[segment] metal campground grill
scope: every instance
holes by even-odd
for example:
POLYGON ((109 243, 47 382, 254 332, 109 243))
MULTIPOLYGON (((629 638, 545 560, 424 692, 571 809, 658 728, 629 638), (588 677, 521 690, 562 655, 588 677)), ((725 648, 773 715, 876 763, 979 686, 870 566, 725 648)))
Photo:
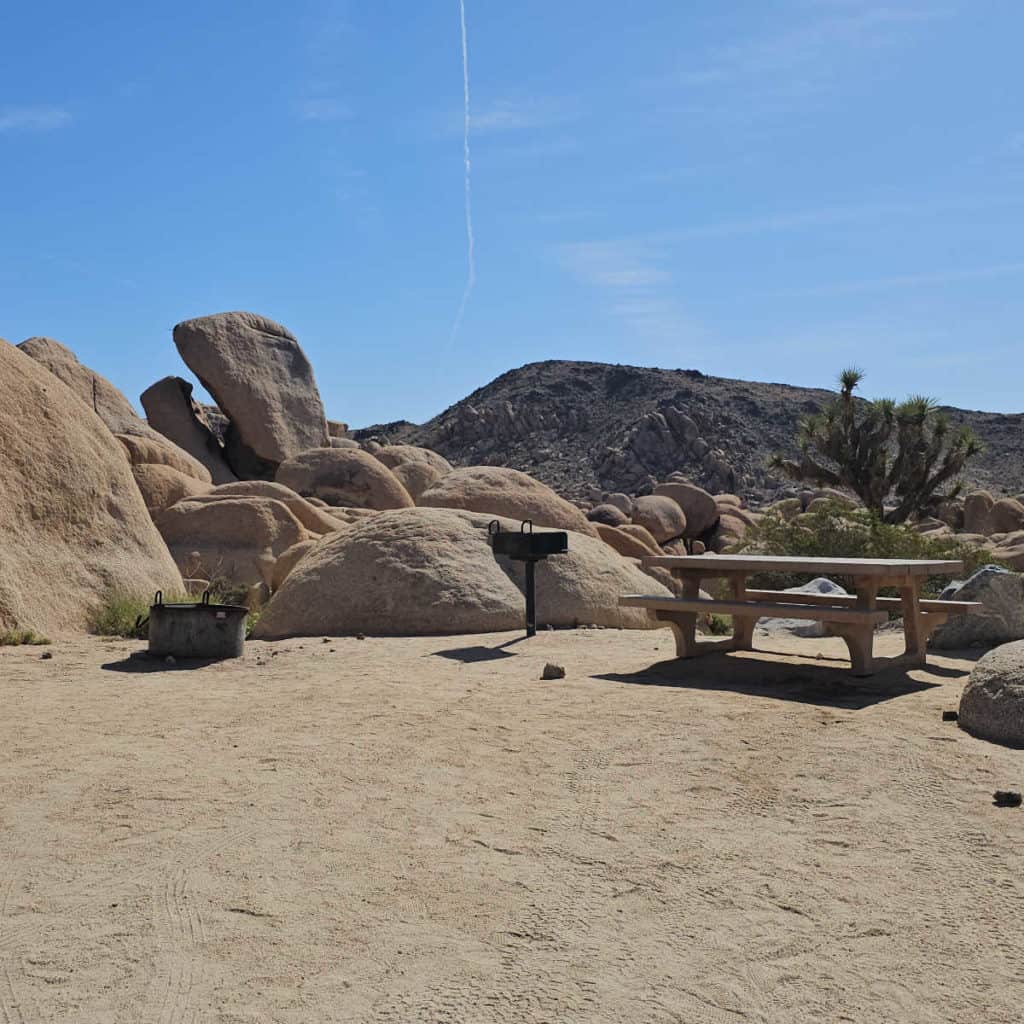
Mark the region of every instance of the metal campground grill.
POLYGON ((489 525, 489 533, 494 553, 504 555, 512 560, 524 562, 525 568, 526 614, 526 635, 531 638, 536 632, 536 613, 535 564, 551 555, 568 553, 568 534, 562 531, 534 532, 532 521, 527 520, 523 522, 519 531, 503 531, 499 520, 493 520, 489 525))

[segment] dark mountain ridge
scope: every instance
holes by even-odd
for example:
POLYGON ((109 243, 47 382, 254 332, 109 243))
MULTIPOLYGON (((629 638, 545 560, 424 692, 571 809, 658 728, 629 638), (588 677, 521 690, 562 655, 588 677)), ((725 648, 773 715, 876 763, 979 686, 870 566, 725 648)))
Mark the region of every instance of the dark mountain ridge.
MULTIPOLYGON (((532 363, 506 372, 422 425, 399 421, 352 431, 355 438, 383 437, 392 443, 420 444, 435 449, 457 465, 484 464, 507 466, 528 472, 569 497, 586 498, 593 489, 638 493, 673 471, 681 471, 710 490, 738 492, 756 503, 792 486, 767 468, 772 453, 793 454, 799 419, 817 411, 835 395, 825 390, 707 376, 696 370, 674 370, 599 363, 552 360, 532 363)), ((985 443, 985 451, 969 464, 964 483, 1011 495, 1024 491, 1024 414, 1002 414, 943 407, 953 424, 969 424, 985 443)))

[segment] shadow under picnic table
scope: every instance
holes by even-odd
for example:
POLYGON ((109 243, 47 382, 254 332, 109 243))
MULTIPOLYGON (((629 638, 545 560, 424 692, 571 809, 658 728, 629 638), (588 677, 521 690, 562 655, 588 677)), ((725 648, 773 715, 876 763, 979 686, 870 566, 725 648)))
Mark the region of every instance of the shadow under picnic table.
POLYGON ((964 672, 930 664, 926 670, 891 667, 867 679, 852 677, 848 661, 840 658, 813 658, 790 655, 784 663, 772 652, 753 653, 732 652, 685 660, 675 659, 660 661, 638 672, 596 674, 593 679, 639 685, 738 693, 800 703, 858 710, 891 700, 938 687, 942 683, 912 677, 910 672, 965 679, 964 672))

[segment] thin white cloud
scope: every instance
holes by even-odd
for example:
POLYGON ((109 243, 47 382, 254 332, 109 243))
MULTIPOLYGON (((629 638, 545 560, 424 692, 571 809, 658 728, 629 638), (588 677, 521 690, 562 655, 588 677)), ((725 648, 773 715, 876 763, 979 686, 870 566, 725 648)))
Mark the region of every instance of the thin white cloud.
POLYGON ((981 267, 888 276, 799 288, 766 291, 758 294, 774 297, 809 297, 851 294, 875 291, 895 290, 1024 275, 1024 263, 1009 263, 981 267))
POLYGON ((545 127, 565 122, 572 119, 573 113, 566 102, 549 99, 517 100, 502 99, 494 102, 473 113, 471 120, 474 133, 510 131, 545 127))
POLYGON ((681 87, 685 96, 701 98, 684 106, 665 104, 668 114, 740 119, 769 114, 783 115, 820 104, 850 62, 879 61, 886 51, 898 49, 918 30, 953 13, 952 3, 937 3, 926 0, 886 3, 873 0, 794 0, 771 23, 786 27, 739 39, 711 50, 707 64, 682 67, 657 82, 659 88, 681 87), (737 108, 734 96, 727 100, 722 94, 738 90, 747 96, 747 102, 737 108))
POLYGON ((348 66, 347 55, 358 42, 351 16, 351 0, 316 0, 303 22, 305 59, 302 65, 294 112, 299 120, 311 122, 336 122, 353 118, 353 108, 346 97, 349 91, 346 72, 348 66))
POLYGON ((645 288, 663 284, 669 280, 669 275, 655 264, 656 254, 633 241, 588 241, 562 244, 556 248, 556 256, 561 266, 583 283, 602 288, 645 288))
POLYGON ((31 131, 49 131, 63 127, 71 121, 71 115, 65 108, 49 106, 25 106, 0 110, 0 132, 31 131))
POLYGON ((672 293, 673 285, 671 273, 661 264, 665 256, 657 248, 632 240, 603 240, 565 243, 555 247, 554 256, 561 268, 580 282, 600 292, 606 311, 619 320, 635 334, 650 338, 679 337, 682 333, 693 334, 695 329, 672 293))
POLYGON ((312 97, 302 100, 298 105, 298 115, 301 120, 308 121, 332 121, 349 120, 354 116, 351 106, 345 101, 335 97, 312 97))
POLYGON ((779 233, 888 220, 895 218, 912 218, 1024 205, 1024 194, 958 196, 953 198, 896 200, 814 207, 695 225, 675 231, 651 233, 638 240, 654 244, 662 244, 681 241, 779 233))
POLYGON ((813 5, 817 11, 827 10, 826 16, 815 19, 798 18, 800 26, 774 35, 746 40, 720 49, 713 69, 726 75, 763 75, 809 68, 823 71, 833 62, 838 51, 849 52, 852 47, 872 51, 899 41, 894 33, 899 27, 925 24, 949 15, 948 7, 927 3, 920 4, 906 3, 902 4, 854 3, 839 10, 833 5, 825 9, 819 4, 813 5))
POLYGON ((507 144, 492 144, 484 149, 484 155, 477 158, 479 162, 492 164, 496 162, 508 163, 513 162, 528 163, 538 161, 547 161, 553 158, 578 152, 581 148, 580 140, 572 136, 561 135, 555 138, 542 139, 535 141, 511 142, 507 144))
MULTIPOLYGON (((539 130, 569 123, 578 117, 578 108, 568 100, 545 97, 506 97, 497 99, 474 101, 474 108, 471 114, 471 131, 475 137, 497 136, 528 131, 535 132, 539 130)), ((454 109, 427 118, 428 130, 442 139, 463 134, 464 126, 464 111, 454 109)))

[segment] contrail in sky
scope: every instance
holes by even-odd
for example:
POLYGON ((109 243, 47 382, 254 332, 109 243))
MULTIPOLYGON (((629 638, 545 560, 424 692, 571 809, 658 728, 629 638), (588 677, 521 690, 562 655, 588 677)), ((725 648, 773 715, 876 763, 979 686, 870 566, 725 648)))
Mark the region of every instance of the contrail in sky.
POLYGON ((452 329, 451 340, 454 341, 460 329, 466 308, 476 280, 475 254, 475 244, 472 220, 471 185, 470 134, 470 92, 465 0, 460 0, 460 12, 464 99, 464 181, 468 271, 466 285, 458 312, 452 329))

